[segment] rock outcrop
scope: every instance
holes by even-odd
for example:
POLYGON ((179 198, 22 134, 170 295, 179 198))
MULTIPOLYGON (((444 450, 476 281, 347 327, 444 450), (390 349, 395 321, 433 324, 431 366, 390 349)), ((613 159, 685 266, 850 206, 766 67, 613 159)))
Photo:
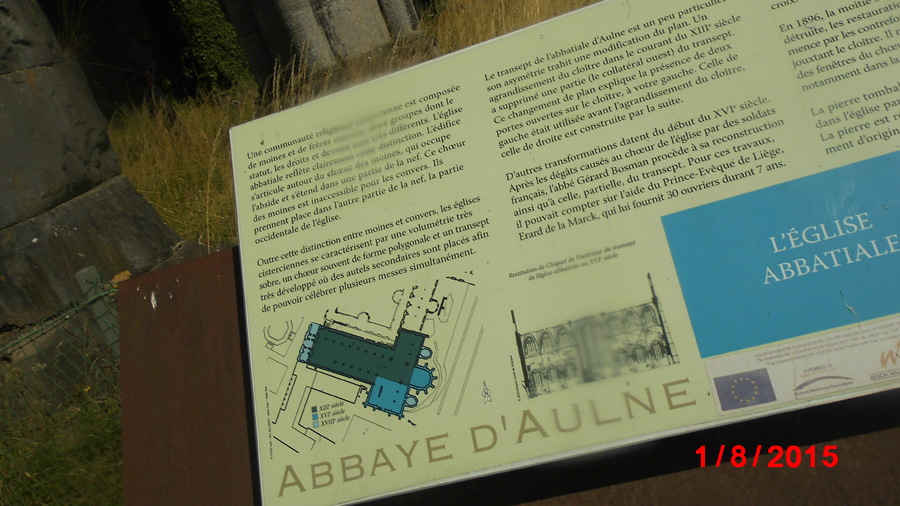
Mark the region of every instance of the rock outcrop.
POLYGON ((227 18, 235 28, 240 42, 254 74, 259 82, 265 81, 272 72, 276 63, 285 64, 295 57, 302 58, 310 72, 332 68, 335 64, 363 56, 372 51, 389 45, 394 38, 418 28, 418 17, 411 0, 221 0, 227 18))
POLYGON ((93 265, 107 280, 124 270, 136 274, 146 271, 169 255, 178 238, 120 172, 117 160, 108 140, 105 120, 96 105, 78 64, 64 62, 54 35, 36 1, 10 0, 0 3, 0 150, 4 155, 0 165, 0 329, 27 325, 54 313, 82 295, 74 276, 80 269, 93 265))

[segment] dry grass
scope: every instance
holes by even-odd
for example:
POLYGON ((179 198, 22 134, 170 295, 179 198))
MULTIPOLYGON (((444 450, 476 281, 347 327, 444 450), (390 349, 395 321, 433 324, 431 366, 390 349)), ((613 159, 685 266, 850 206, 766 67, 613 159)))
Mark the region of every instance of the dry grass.
POLYGON ((261 112, 268 114, 301 104, 319 96, 337 91, 426 61, 438 55, 435 39, 425 31, 421 31, 401 37, 388 47, 357 60, 346 63, 343 67, 311 76, 302 56, 285 66, 276 69, 270 85, 263 93, 267 104, 261 112))
POLYGON ((257 95, 255 87, 249 82, 223 93, 210 92, 189 100, 170 104, 171 110, 163 105, 146 104, 117 112, 111 120, 109 131, 123 170, 135 186, 158 211, 165 221, 185 239, 197 240, 210 245, 234 241, 236 234, 228 130, 231 126, 251 120, 256 114, 255 104, 257 95))
POLYGON ((302 65, 293 64, 279 70, 273 85, 262 102, 253 83, 246 83, 226 92, 210 92, 192 99, 172 104, 175 117, 165 114, 165 108, 142 105, 120 111, 113 117, 110 126, 110 136, 118 154, 123 171, 166 221, 182 238, 196 240, 211 246, 237 241, 228 135, 229 128, 257 117, 305 102, 317 96, 422 62, 440 54, 449 53, 592 3, 597 0, 442 0, 435 10, 423 16, 420 33, 401 39, 390 48, 363 60, 349 63, 342 69, 312 77, 302 65))
POLYGON ((531 25, 596 2, 599 0, 494 0, 490 1, 478 0, 447 0, 441 3, 440 13, 423 25, 427 31, 435 35, 438 42, 438 48, 441 52, 448 53, 531 25))

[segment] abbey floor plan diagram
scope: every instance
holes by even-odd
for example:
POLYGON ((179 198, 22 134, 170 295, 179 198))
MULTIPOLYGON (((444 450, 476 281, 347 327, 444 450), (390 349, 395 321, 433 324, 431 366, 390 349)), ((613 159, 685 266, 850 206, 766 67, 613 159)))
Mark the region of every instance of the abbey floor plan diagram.
POLYGON ((477 378, 469 381, 474 357, 481 340, 481 328, 472 320, 478 300, 474 284, 458 277, 444 277, 426 286, 415 285, 387 293, 379 300, 367 301, 367 307, 337 306, 312 321, 292 320, 264 327, 262 335, 266 341, 267 365, 264 380, 268 420, 270 455, 277 445, 299 453, 320 443, 334 443, 372 436, 389 431, 398 424, 416 424, 416 412, 425 409, 441 414, 454 414, 464 395, 483 397, 483 382, 477 378))

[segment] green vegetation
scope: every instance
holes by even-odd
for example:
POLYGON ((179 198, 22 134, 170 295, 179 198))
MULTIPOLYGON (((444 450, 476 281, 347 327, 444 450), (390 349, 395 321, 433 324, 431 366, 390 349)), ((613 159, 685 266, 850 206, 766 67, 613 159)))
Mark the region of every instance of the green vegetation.
POLYGON ((228 88, 250 78, 250 74, 248 64, 240 48, 234 28, 227 22, 217 0, 169 0, 170 5, 187 39, 185 51, 181 58, 184 75, 195 80, 201 89, 221 89, 228 88))
POLYGON ((67 336, 60 341, 60 334, 52 332, 41 336, 19 350, 13 363, 3 362, 0 366, 0 492, 0 505, 90 504, 90 505, 121 504, 122 490, 121 441, 121 414, 117 367, 108 346, 98 344, 87 334, 67 336))
MULTIPOLYGON (((111 120, 110 134, 124 173, 132 180, 136 187, 183 238, 197 240, 209 246, 237 242, 228 136, 230 127, 273 112, 305 102, 317 96, 425 61, 437 55, 448 53, 595 2, 587 0, 442 0, 422 18, 420 33, 398 40, 390 50, 323 75, 309 77, 301 62, 278 69, 271 88, 261 98, 248 74, 236 80, 237 84, 226 91, 207 91, 196 97, 174 103, 174 116, 165 113, 161 104, 146 104, 119 111, 111 120)), ((175 4, 205 3, 199 0, 171 0, 175 4)))

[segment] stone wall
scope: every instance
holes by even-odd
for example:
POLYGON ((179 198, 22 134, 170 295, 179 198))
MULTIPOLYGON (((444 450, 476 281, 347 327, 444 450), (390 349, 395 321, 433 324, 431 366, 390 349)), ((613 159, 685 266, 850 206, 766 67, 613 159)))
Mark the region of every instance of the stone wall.
POLYGON ((106 280, 125 271, 135 274, 144 272, 167 257, 179 239, 121 173, 107 135, 106 122, 88 88, 79 65, 65 62, 54 36, 37 3, 29 0, 0 0, 0 150, 4 155, 0 165, 0 331, 29 324, 48 316, 81 295, 73 273, 93 264, 106 280))
POLYGON ((220 0, 227 18, 234 26, 254 74, 261 84, 272 72, 276 62, 284 64, 294 56, 301 57, 311 71, 331 68, 338 63, 361 57, 374 50, 389 45, 393 39, 418 27, 418 16, 411 0, 220 0))

